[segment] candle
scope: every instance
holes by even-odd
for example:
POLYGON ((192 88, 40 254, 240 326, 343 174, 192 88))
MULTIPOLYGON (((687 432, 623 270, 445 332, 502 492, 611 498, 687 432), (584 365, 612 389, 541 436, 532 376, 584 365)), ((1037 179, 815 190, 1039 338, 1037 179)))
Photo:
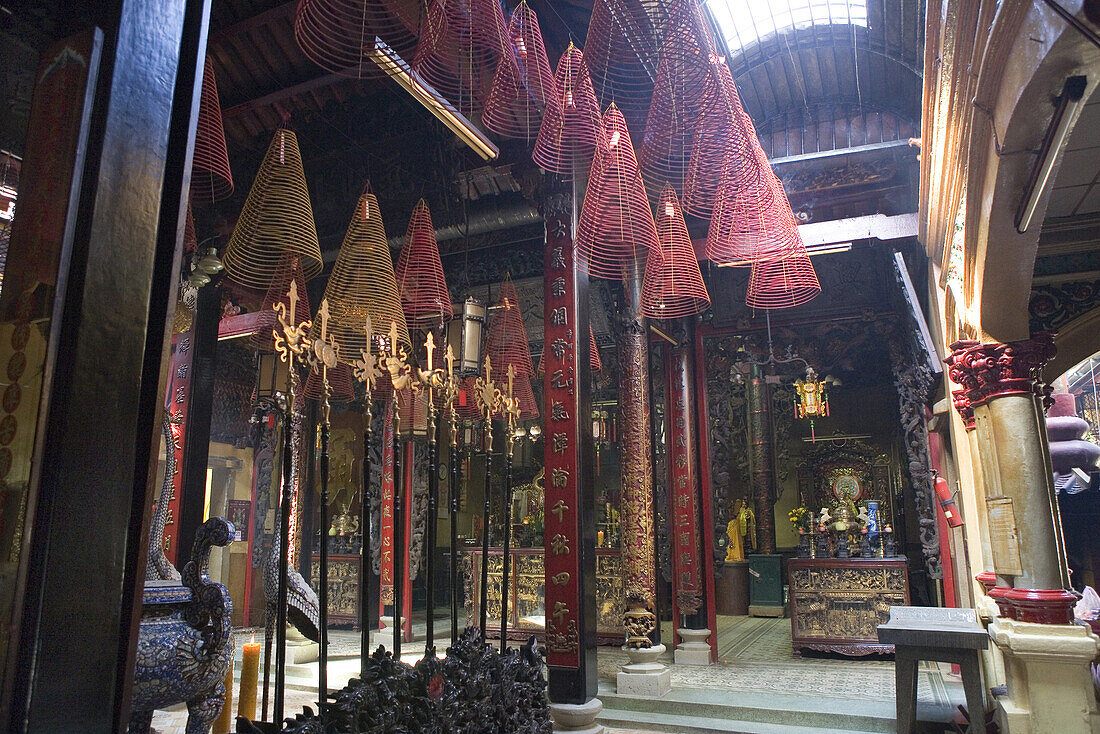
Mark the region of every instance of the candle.
POLYGON ((233 729, 233 717, 232 713, 234 660, 231 656, 224 680, 225 694, 224 704, 218 717, 213 724, 212 731, 213 734, 229 734, 233 729))
POLYGON ((240 690, 238 698, 238 715, 252 721, 256 719, 256 706, 258 679, 259 664, 261 645, 256 642, 253 634, 251 642, 243 645, 243 652, 240 690))

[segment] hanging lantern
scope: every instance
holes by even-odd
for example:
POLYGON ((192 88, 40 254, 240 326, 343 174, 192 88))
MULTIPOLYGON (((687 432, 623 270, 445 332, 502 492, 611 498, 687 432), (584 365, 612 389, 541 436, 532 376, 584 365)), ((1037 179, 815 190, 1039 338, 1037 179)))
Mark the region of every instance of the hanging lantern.
POLYGON ((446 334, 446 343, 450 348, 455 359, 454 368, 455 374, 464 377, 476 376, 480 373, 483 362, 482 343, 487 311, 484 305, 470 296, 461 306, 456 307, 454 317, 447 323, 446 334))
POLYGON ((653 92, 652 76, 655 71, 660 45, 660 34, 663 30, 664 3, 636 3, 628 9, 624 0, 594 0, 584 48, 585 58, 601 108, 613 103, 618 105, 633 126, 639 127, 644 124, 653 92), (632 22, 638 15, 644 15, 643 20, 653 32, 638 32, 639 26, 632 22))
POLYGON ((453 314, 451 301, 443 271, 437 242, 429 208, 422 198, 415 207, 406 232, 405 241, 400 253, 395 273, 402 305, 407 320, 413 326, 434 326, 451 319, 453 314))
POLYGON ((812 440, 816 441, 814 430, 814 419, 818 417, 827 417, 829 413, 829 405, 825 382, 819 379, 812 367, 807 367, 805 378, 795 381, 794 385, 796 393, 795 412, 797 418, 809 420, 812 440))
POLYGON ((747 305, 757 308, 766 309, 789 308, 804 304, 816 297, 820 293, 821 287, 809 256, 803 246, 798 251, 786 257, 764 260, 753 263, 746 298, 747 305))

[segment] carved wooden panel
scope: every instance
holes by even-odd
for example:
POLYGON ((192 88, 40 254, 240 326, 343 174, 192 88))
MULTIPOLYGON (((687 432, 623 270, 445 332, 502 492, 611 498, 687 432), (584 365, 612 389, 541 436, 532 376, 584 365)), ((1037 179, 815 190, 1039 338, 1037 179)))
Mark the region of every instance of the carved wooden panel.
MULTIPOLYGON (((356 555, 331 555, 329 559, 328 578, 329 582, 328 615, 329 625, 351 624, 357 628, 359 621, 359 582, 360 557, 356 555)), ((313 554, 311 566, 311 584, 314 589, 318 588, 319 555, 313 554)))

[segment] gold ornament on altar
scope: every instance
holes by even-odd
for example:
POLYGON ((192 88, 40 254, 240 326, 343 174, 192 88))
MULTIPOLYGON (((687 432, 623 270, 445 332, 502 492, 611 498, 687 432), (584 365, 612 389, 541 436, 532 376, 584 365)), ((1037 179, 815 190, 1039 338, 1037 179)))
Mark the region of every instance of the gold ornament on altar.
POLYGON ((809 420, 812 438, 816 443, 816 437, 814 431, 814 417, 827 417, 829 413, 829 402, 826 390, 827 384, 825 380, 819 380, 814 368, 807 366, 805 379, 797 380, 794 384, 796 394, 795 413, 798 418, 809 420))
POLYGON ((334 517, 332 524, 328 532, 329 536, 338 536, 342 537, 353 534, 358 531, 360 526, 359 519, 349 513, 348 504, 342 505, 342 512, 334 517))

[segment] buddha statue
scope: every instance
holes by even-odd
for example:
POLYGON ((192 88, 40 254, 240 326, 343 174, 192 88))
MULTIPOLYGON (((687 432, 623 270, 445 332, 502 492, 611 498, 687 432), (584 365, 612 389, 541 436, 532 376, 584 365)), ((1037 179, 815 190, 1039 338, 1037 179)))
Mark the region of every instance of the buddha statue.
POLYGON ((729 539, 725 561, 730 562, 745 561, 745 537, 748 536, 749 545, 754 547, 755 529, 755 513, 743 499, 736 499, 733 506, 733 516, 727 526, 726 532, 729 539))

